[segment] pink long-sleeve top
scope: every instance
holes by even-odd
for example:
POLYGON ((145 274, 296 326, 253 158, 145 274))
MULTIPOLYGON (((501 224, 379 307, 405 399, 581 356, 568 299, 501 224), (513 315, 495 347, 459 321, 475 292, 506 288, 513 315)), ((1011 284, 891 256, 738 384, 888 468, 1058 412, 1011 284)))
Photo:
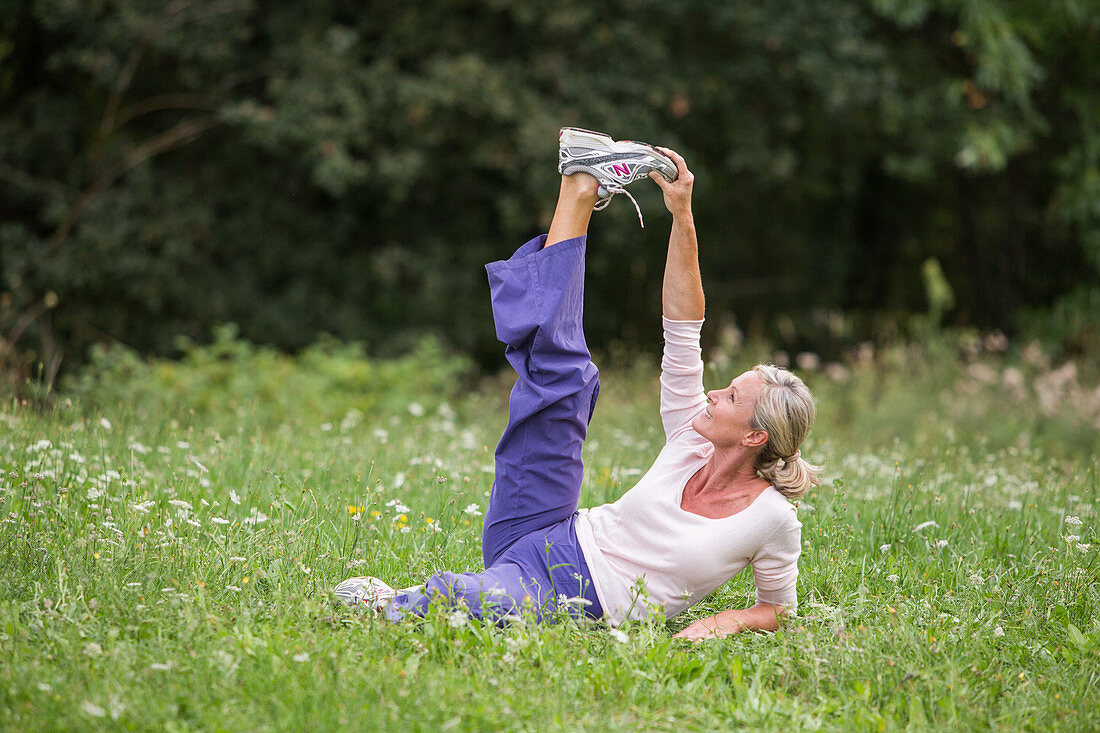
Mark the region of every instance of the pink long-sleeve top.
POLYGON ((797 563, 801 549, 801 526, 794 507, 773 486, 765 490, 749 507, 727 518, 711 519, 681 509, 681 499, 688 480, 712 457, 714 446, 690 426, 706 403, 702 380, 703 367, 700 344, 701 321, 664 321, 665 348, 662 361, 660 409, 667 442, 646 475, 616 502, 581 511, 575 527, 599 600, 609 621, 614 624, 662 611, 669 619, 698 602, 752 564, 757 601, 783 605, 793 609, 796 604, 797 563))

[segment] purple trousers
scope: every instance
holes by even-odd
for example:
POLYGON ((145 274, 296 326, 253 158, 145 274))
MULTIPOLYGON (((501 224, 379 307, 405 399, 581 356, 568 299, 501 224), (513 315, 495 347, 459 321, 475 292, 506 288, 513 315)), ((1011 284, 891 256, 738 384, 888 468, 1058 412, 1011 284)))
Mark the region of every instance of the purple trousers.
POLYGON ((431 602, 465 606, 472 616, 492 620, 529 611, 542 621, 564 605, 574 615, 603 616, 574 528, 582 479, 581 450, 599 391, 598 373, 586 345, 582 327, 585 237, 568 240, 544 249, 545 234, 522 245, 510 259, 487 264, 497 337, 506 345, 506 357, 518 375, 509 400, 509 420, 495 452, 495 477, 483 530, 484 572, 442 573, 432 577, 416 592, 396 595, 386 614, 395 621, 410 613, 423 616, 431 602))

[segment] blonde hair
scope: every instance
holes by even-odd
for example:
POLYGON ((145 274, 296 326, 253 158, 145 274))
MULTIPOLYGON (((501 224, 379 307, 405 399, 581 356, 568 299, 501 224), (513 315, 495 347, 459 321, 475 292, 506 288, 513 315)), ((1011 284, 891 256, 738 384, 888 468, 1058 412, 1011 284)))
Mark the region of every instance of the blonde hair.
POLYGON ((757 459, 756 472, 789 499, 798 499, 810 488, 820 483, 818 476, 821 466, 812 465, 801 457, 800 447, 813 425, 816 411, 814 398, 802 380, 790 372, 774 365, 759 364, 754 369, 764 383, 764 387, 755 404, 750 422, 751 429, 767 431, 768 439, 757 459))

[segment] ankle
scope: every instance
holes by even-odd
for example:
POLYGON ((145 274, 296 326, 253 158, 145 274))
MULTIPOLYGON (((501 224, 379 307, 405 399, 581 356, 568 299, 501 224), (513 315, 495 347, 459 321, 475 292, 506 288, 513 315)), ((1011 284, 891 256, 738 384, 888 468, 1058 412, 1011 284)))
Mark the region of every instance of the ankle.
POLYGON ((599 198, 598 194, 599 182, 594 176, 584 172, 578 172, 571 175, 563 175, 558 199, 575 199, 595 206, 599 198))

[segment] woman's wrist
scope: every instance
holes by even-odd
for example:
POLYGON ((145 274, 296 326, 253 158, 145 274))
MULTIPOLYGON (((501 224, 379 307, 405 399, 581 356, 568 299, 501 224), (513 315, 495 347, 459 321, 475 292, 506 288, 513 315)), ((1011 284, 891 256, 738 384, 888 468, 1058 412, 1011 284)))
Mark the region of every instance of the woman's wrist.
POLYGON ((690 207, 685 209, 673 212, 673 227, 677 226, 688 229, 694 229, 693 214, 690 207))

